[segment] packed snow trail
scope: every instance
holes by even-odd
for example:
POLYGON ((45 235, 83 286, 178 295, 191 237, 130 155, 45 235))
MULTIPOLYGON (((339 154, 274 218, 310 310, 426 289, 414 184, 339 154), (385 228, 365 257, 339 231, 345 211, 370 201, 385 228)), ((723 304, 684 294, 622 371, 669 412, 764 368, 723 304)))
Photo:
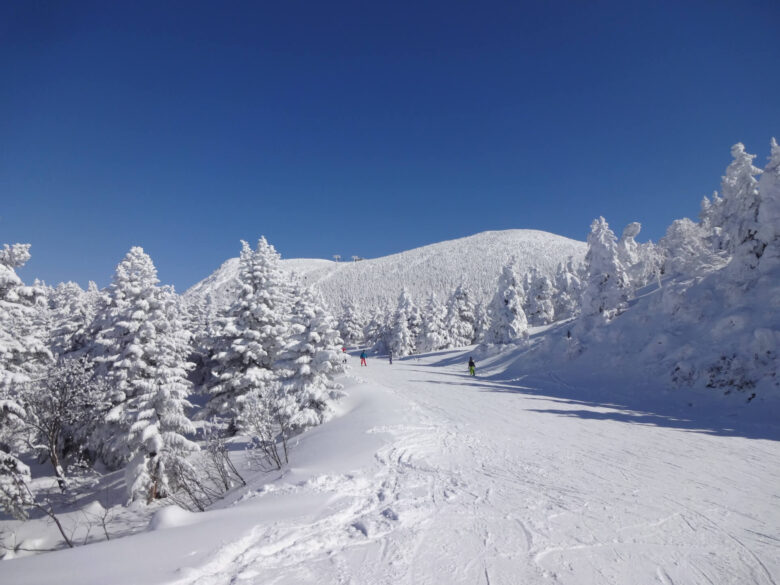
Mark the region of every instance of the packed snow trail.
POLYGON ((350 387, 342 416, 303 435, 293 452, 290 467, 278 476, 260 477, 223 509, 188 516, 176 527, 82 548, 0 564, 0 583, 40 583, 80 567, 65 584, 112 583, 175 583, 179 585, 324 584, 387 585, 524 584, 775 584, 780 582, 780 439, 776 425, 751 426, 734 419, 734 429, 651 410, 652 398, 639 397, 649 406, 643 410, 616 405, 625 388, 612 392, 600 388, 568 386, 552 374, 513 380, 502 367, 486 368, 478 361, 477 378, 467 376, 467 354, 451 352, 419 359, 386 361, 369 358, 368 367, 352 369, 367 381, 350 387), (138 557, 146 560, 138 567, 127 565, 138 557))
POLYGON ((704 583, 776 583, 780 577, 780 540, 777 491, 780 484, 780 450, 777 442, 691 432, 684 429, 611 420, 612 407, 594 407, 545 395, 515 383, 493 382, 467 376, 465 364, 441 368, 411 358, 391 365, 375 359, 357 372, 369 379, 372 392, 391 392, 408 405, 403 422, 372 430, 392 437, 375 455, 377 466, 344 476, 320 479, 333 493, 332 503, 316 517, 259 529, 233 558, 216 560, 213 572, 184 582, 201 585, 240 583, 470 584, 563 583, 581 584, 704 583))

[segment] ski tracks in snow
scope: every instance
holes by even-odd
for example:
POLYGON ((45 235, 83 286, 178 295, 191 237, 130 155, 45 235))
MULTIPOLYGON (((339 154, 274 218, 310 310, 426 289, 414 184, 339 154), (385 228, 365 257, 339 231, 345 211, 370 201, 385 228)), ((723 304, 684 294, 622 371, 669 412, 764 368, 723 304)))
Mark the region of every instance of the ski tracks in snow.
POLYGON ((454 369, 426 367, 424 363, 405 361, 364 372, 373 385, 399 397, 407 408, 403 423, 371 429, 387 439, 374 455, 374 466, 347 474, 318 476, 286 490, 325 496, 326 503, 317 513, 257 526, 251 533, 219 550, 206 565, 183 573, 180 585, 302 584, 409 585, 460 584, 667 584, 747 583, 777 585, 780 553, 776 486, 780 484, 780 453, 774 443, 685 432, 677 429, 574 416, 554 416, 543 409, 582 410, 584 406, 521 391, 506 392, 506 385, 468 378, 454 369))

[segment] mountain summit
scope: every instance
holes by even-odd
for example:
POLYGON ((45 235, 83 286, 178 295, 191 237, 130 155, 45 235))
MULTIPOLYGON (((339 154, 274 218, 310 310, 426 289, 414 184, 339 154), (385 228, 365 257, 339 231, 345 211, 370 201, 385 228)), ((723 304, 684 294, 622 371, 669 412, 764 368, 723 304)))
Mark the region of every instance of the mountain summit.
MULTIPOLYGON (((320 259, 291 259, 282 261, 283 268, 296 273, 308 284, 316 285, 332 309, 339 309, 343 304, 352 302, 365 307, 393 305, 404 286, 415 299, 423 299, 433 292, 441 299, 447 298, 457 286, 463 284, 472 291, 477 302, 488 302, 494 292, 495 285, 501 270, 514 256, 519 274, 523 274, 533 267, 552 277, 556 266, 571 256, 577 261, 582 261, 587 250, 586 243, 538 230, 515 229, 483 232, 475 235, 428 245, 388 256, 351 262, 337 262, 320 259)), ((238 266, 238 257, 228 260, 214 273, 188 290, 184 295, 190 299, 208 299, 217 306, 225 306, 234 296, 238 266)))

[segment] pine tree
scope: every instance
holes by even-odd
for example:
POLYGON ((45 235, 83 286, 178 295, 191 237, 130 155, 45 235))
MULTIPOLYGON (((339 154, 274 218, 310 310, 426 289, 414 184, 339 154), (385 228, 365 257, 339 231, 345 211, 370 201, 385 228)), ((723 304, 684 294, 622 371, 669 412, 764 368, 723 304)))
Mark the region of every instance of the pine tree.
POLYGON ((476 321, 475 310, 475 305, 468 290, 461 284, 453 293, 447 303, 447 315, 445 319, 445 324, 446 328, 449 333, 449 347, 461 347, 473 344, 476 338, 476 332, 475 325, 476 321))
POLYGON ((22 519, 26 518, 26 508, 33 503, 28 484, 31 470, 14 454, 21 452, 21 438, 26 432, 26 413, 21 404, 20 390, 34 378, 38 377, 52 361, 52 356, 44 344, 40 328, 36 322, 45 294, 42 286, 25 286, 15 271, 30 259, 29 244, 15 244, 11 246, 5 245, 0 252, 0 507, 15 517, 22 519))
POLYGON ((513 259, 504 267, 498 281, 497 291, 490 304, 488 311, 490 318, 490 326, 486 340, 490 343, 505 344, 527 335, 528 323, 523 308, 523 292, 520 280, 514 268, 515 259, 513 259))
POLYGON ((558 321, 576 316, 580 313, 580 300, 582 292, 582 272, 579 266, 575 266, 573 258, 569 257, 567 261, 559 264, 556 271, 554 288, 557 291, 553 300, 554 306, 555 321, 558 321))
POLYGON ((676 220, 667 228, 666 234, 659 242, 659 248, 664 257, 663 266, 664 274, 674 278, 681 275, 690 276, 703 272, 710 272, 716 268, 723 267, 719 255, 714 252, 708 238, 708 234, 703 227, 687 218, 676 220))
POLYGON ((276 378, 273 367, 286 343, 289 298, 288 281, 280 267, 280 255, 262 236, 254 250, 243 240, 240 260, 239 283, 240 287, 238 299, 217 323, 215 336, 211 343, 210 377, 206 384, 207 391, 211 396, 207 408, 208 412, 234 419, 241 411, 244 397, 252 392, 261 394, 269 389, 276 378))
POLYGON ((416 340, 419 334, 420 319, 419 310, 414 304, 406 288, 404 288, 398 299, 398 305, 393 319, 388 348, 392 352, 394 356, 401 357, 416 353, 416 340))
POLYGON ((379 354, 383 354, 388 352, 390 348, 390 342, 392 331, 393 319, 396 311, 387 304, 382 304, 372 312, 372 316, 365 330, 365 345, 372 347, 373 351, 379 354))
POLYGON ((723 235, 724 214, 724 203, 717 191, 714 191, 711 200, 704 196, 701 203, 699 216, 700 222, 700 226, 706 235, 706 239, 713 252, 719 252, 725 250, 725 243, 723 235))
POLYGON ((364 314, 360 311, 355 303, 349 303, 344 309, 339 324, 339 330, 344 344, 351 346, 360 346, 364 341, 364 329, 367 324, 364 314))
POLYGON ((40 325, 38 321, 41 307, 45 301, 45 292, 41 286, 25 286, 15 272, 15 268, 21 267, 30 259, 29 244, 15 244, 11 246, 5 245, 0 252, 0 399, 9 398, 14 385, 19 385, 40 374, 53 360, 51 353, 45 346, 40 325))
POLYGON ((486 341, 490 325, 490 318, 488 314, 488 311, 484 303, 478 303, 475 307, 475 343, 481 343, 486 341))
POLYGON ((635 239, 641 230, 641 224, 637 222, 632 222, 625 227, 621 237, 617 243, 618 257, 625 269, 630 285, 631 297, 635 291, 648 285, 659 274, 663 259, 663 255, 652 242, 638 243, 635 239))
POLYGON ((158 287, 157 273, 150 257, 139 247, 134 247, 119 264, 109 289, 107 304, 95 320, 97 329, 96 340, 87 352, 97 364, 96 371, 114 389, 110 398, 113 406, 106 416, 103 427, 98 435, 101 458, 111 467, 119 467, 130 462, 126 469, 128 495, 132 500, 149 499, 164 494, 171 477, 165 465, 181 460, 198 447, 184 436, 194 430, 183 411, 190 405, 187 399, 191 385, 186 376, 192 365, 186 360, 189 352, 188 335, 181 324, 177 299, 171 289, 158 287))
POLYGON ((758 218, 758 231, 755 238, 765 246, 760 261, 760 270, 765 273, 780 266, 780 147, 773 137, 771 143, 771 154, 758 185, 761 201, 758 218))
POLYGON ((24 427, 25 412, 16 401, 5 399, 0 399, 0 438, 5 448, 0 450, 0 508, 15 518, 22 520, 27 519, 27 508, 33 504, 32 496, 29 487, 31 476, 29 467, 20 461, 10 450, 13 443, 13 432, 24 427))
POLYGON ((581 299, 582 315, 602 315, 609 319, 625 309, 628 298, 629 283, 623 266, 619 260, 615 236, 602 216, 593 221, 587 240, 588 246, 588 251, 585 258, 587 275, 581 299))
POLYGON ((341 385, 334 381, 335 376, 344 371, 340 349, 342 341, 336 328, 336 321, 325 308, 322 298, 311 289, 298 289, 295 293, 296 300, 293 305, 289 339, 277 362, 282 392, 293 399, 287 403, 293 408, 287 415, 290 429, 294 431, 322 423, 331 411, 331 402, 341 395, 341 385))
POLYGON ((52 325, 48 340, 49 347, 55 355, 61 355, 78 351, 85 346, 90 335, 89 328, 101 306, 102 296, 95 283, 90 281, 87 291, 82 290, 80 286, 73 282, 61 283, 47 295, 52 325))
POLYGON ((127 409, 132 421, 127 437, 132 458, 126 472, 129 495, 132 500, 151 500, 179 488, 179 472, 188 465, 187 456, 199 449, 186 435, 194 433, 194 428, 185 411, 192 406, 188 400, 192 385, 187 376, 193 365, 188 359, 190 334, 185 330, 181 317, 181 308, 177 297, 172 289, 165 287, 158 292, 162 310, 158 320, 154 321, 155 339, 148 349, 147 374, 135 382, 135 395, 128 400, 127 409))
POLYGON ((534 267, 530 272, 530 285, 526 292, 525 304, 527 308, 526 316, 529 324, 536 326, 541 326, 551 323, 554 319, 554 306, 553 299, 555 295, 555 290, 549 278, 534 267))
POLYGON ((438 300, 435 294, 431 293, 423 313, 422 325, 418 345, 418 351, 423 352, 437 351, 447 346, 447 333, 444 325, 444 321, 446 316, 446 309, 438 300))
POLYGON ((758 190, 758 182, 755 177, 763 172, 751 164, 757 156, 746 153, 743 143, 736 143, 730 151, 734 159, 727 169, 722 179, 721 187, 723 200, 724 231, 728 247, 732 251, 751 238, 757 230, 757 219, 760 196, 758 190))

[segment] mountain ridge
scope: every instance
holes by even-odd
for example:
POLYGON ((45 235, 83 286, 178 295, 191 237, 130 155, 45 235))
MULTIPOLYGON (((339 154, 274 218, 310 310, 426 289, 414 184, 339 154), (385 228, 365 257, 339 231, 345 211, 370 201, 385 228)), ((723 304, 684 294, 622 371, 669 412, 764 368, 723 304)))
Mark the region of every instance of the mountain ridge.
MULTIPOLYGON (((354 303, 367 307, 393 306, 404 286, 420 305, 432 292, 444 301, 458 285, 462 284, 471 290, 477 302, 489 302, 501 269, 514 257, 517 270, 522 274, 534 267, 552 277, 558 264, 571 256, 578 262, 583 260, 587 249, 585 243, 540 230, 524 229, 486 231, 456 239, 442 241, 381 257, 353 262, 338 262, 322 259, 282 259, 282 268, 295 273, 302 281, 318 288, 331 308, 338 311, 345 304, 354 303)), ((186 291, 183 295, 190 300, 205 299, 220 307, 227 305, 234 296, 237 284, 238 258, 230 258, 213 273, 186 291)))

